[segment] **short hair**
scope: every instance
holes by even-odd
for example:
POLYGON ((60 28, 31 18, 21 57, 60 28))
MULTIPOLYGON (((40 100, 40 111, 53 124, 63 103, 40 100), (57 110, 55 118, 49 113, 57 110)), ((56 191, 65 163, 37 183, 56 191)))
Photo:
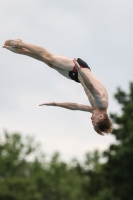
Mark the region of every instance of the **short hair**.
POLYGON ((107 114, 104 114, 104 118, 97 123, 97 126, 94 126, 94 129, 98 134, 103 135, 110 133, 113 131, 113 126, 110 120, 111 119, 109 119, 107 114))

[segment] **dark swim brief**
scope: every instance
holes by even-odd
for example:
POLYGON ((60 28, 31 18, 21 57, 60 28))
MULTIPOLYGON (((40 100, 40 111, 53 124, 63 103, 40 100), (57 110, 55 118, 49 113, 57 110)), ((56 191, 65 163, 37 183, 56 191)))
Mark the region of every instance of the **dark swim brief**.
MULTIPOLYGON (((73 70, 69 72, 69 77, 73 80, 79 83, 80 83, 79 79, 78 78, 78 72, 76 66, 74 66, 73 70)), ((77 61, 80 66, 80 68, 86 68, 90 69, 90 68, 87 64, 87 63, 82 60, 79 58, 78 57, 77 61)))

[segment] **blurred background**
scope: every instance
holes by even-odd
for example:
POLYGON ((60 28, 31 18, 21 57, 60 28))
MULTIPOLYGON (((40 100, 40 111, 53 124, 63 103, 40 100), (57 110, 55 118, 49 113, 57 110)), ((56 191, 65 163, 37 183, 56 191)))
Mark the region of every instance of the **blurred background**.
POLYGON ((35 1, 27 0, 0 0, 0 41, 1 45, 0 54, 0 111, 1 109, 0 119, 0 200, 7 200, 26 199, 39 200, 43 199, 52 200, 107 200, 118 200, 133 199, 133 160, 132 156, 133 150, 133 77, 133 59, 132 55, 133 49, 133 27, 132 23, 133 17, 133 2, 130 0, 94 0, 74 0, 63 1, 42 0, 35 1), (73 111, 56 107, 38 107, 40 103, 52 101, 59 102, 75 102, 90 105, 81 85, 75 82, 65 78, 47 66, 43 63, 25 56, 15 54, 2 48, 5 40, 20 38, 25 42, 42 46, 53 53, 63 55, 72 58, 79 57, 86 61, 96 76, 101 80, 108 90, 109 98, 109 113, 114 124, 114 132, 107 136, 102 137, 94 131, 90 120, 91 114, 85 112, 73 111))

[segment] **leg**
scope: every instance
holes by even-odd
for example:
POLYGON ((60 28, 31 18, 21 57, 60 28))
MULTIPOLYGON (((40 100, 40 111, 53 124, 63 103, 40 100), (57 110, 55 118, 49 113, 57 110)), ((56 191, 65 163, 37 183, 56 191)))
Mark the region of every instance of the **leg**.
POLYGON ((5 44, 3 47, 4 48, 5 48, 15 53, 28 56, 38 60, 44 62, 42 58, 38 55, 34 53, 33 53, 30 51, 24 48, 18 48, 20 47, 16 48, 18 47, 13 47, 5 44))
POLYGON ((54 69, 60 73, 60 74, 69 79, 72 80, 68 74, 69 73, 68 70, 66 70, 59 68, 55 67, 54 69))
MULTIPOLYGON (((67 70, 65 70, 57 67, 49 63, 44 62, 44 60, 40 56, 36 54, 31 52, 32 51, 25 49, 27 48, 17 47, 9 46, 9 45, 5 43, 3 47, 4 48, 5 48, 15 53, 28 56, 43 62, 49 66, 50 68, 54 69, 59 72, 59 73, 67 78, 71 79, 68 74, 70 72, 67 70)), ((20 40, 16 40, 21 42, 23 41, 20 40)))
POLYGON ((49 64, 54 66, 68 71, 72 71, 74 66, 73 60, 69 58, 63 56, 57 55, 55 55, 51 53, 42 47, 41 47, 34 45, 25 43, 20 40, 21 41, 17 40, 8 40, 7 39, 6 44, 11 46, 13 47, 17 47, 24 48, 32 52, 33 53, 37 54, 39 56, 43 59, 45 63, 49 63, 49 64))

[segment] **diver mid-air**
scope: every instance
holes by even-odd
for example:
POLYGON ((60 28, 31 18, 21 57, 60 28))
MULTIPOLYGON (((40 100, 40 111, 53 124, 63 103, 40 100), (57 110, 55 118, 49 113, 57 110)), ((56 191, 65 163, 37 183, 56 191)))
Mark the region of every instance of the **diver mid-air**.
POLYGON ((7 40, 4 44, 3 48, 5 48, 15 53, 21 54, 24 55, 29 56, 43 62, 49 66, 50 67, 54 69, 67 78, 71 79, 77 82, 77 83, 81 83, 87 96, 91 106, 74 103, 67 102, 59 103, 55 102, 51 102, 40 104, 40 106, 46 105, 49 106, 57 106, 65 108, 72 110, 79 110, 88 112, 92 113, 92 117, 91 118, 93 126, 95 130, 98 134, 103 135, 111 132, 112 130, 112 124, 107 114, 108 104, 108 96, 107 91, 103 84, 93 75, 88 65, 84 61, 79 58, 77 60, 62 56, 53 54, 42 47, 31 44, 25 43, 22 40, 19 39, 15 40, 7 40))

